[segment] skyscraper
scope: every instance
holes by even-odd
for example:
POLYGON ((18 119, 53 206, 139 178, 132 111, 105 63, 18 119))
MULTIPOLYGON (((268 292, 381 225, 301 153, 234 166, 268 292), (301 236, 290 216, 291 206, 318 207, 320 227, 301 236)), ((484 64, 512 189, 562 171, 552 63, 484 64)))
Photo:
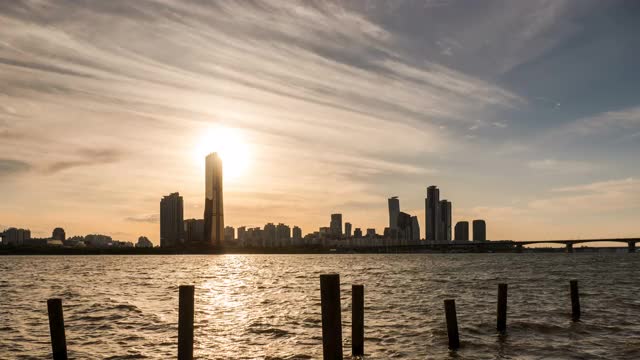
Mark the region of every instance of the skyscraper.
POLYGON ((352 224, 348 222, 346 222, 345 225, 345 237, 351 237, 352 235, 352 224))
POLYGON ((481 242, 486 241, 486 224, 484 220, 473 220, 473 241, 476 242, 476 241, 481 242))
POLYGON ((160 247, 173 247, 181 243, 183 239, 184 220, 183 219, 183 198, 177 192, 163 197, 160 203, 160 247))
POLYGON ((420 240, 420 228, 418 218, 417 216, 412 216, 411 221, 412 219, 412 227, 411 225, 412 231, 412 235, 411 240, 418 241, 420 240))
POLYGON ((400 207, 399 200, 397 196, 392 197, 388 199, 389 222, 389 229, 397 229, 398 227, 398 217, 400 213, 400 207))
POLYGON ((460 221, 456 223, 455 228, 455 241, 469 241, 469 223, 466 221, 460 221))
POLYGON ((332 236, 338 238, 342 237, 342 214, 331 214, 330 231, 332 236))
POLYGON ((452 241, 452 203, 446 200, 441 200, 440 203, 441 226, 439 228, 440 235, 438 238, 439 240, 448 241, 452 241))
POLYGON ((439 193, 439 189, 435 186, 429 186, 427 189, 427 197, 425 200, 425 216, 426 236, 426 240, 433 242, 440 240, 438 237, 440 233, 439 230, 441 221, 440 208, 439 193))
POLYGON ((217 153, 211 153, 206 157, 205 192, 205 210, 204 214, 205 228, 204 239, 209 245, 220 246, 224 237, 223 193, 223 172, 222 161, 217 153))

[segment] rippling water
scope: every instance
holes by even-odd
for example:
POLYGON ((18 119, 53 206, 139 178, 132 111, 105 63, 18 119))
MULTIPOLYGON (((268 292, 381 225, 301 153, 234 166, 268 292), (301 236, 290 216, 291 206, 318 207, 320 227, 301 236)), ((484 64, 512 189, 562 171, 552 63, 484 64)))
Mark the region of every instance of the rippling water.
POLYGON ((341 276, 345 354, 350 353, 350 284, 365 284, 365 351, 370 359, 406 358, 515 359, 567 358, 578 359, 640 359, 640 256, 636 254, 477 254, 417 255, 236 255, 214 256, 29 256, 0 258, 0 359, 48 358, 50 351, 46 298, 63 297, 68 348, 72 359, 175 359, 177 336, 177 294, 180 283, 196 285, 195 356, 201 359, 298 359, 321 358, 321 328, 319 294, 319 274, 337 271, 341 276), (456 353, 448 352, 443 307, 444 298, 456 298, 462 348, 456 353), (495 334, 496 287, 500 281, 509 283, 508 336, 495 334), (573 278, 579 279, 583 317, 580 323, 571 323, 568 282, 573 278))

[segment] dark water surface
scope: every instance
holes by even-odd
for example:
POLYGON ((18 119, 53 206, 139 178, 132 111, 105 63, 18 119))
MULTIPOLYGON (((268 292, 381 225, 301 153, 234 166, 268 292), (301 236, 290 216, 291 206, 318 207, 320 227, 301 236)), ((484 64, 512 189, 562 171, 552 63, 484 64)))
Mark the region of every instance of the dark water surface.
POLYGON ((640 359, 640 254, 445 254, 439 255, 235 255, 213 256, 36 256, 0 257, 0 359, 50 359, 46 298, 63 297, 69 355, 76 359, 167 359, 176 357, 178 288, 180 284, 196 285, 196 305, 195 356, 200 359, 321 359, 321 324, 319 296, 319 274, 338 271, 341 276, 345 354, 350 353, 350 284, 365 284, 365 351, 370 359, 437 359, 450 357, 460 359, 640 359), (447 298, 456 298, 462 346, 456 354, 448 352, 442 301, 447 298), (508 336, 502 337, 495 333, 496 292, 499 281, 509 283, 508 336), (573 324, 570 317, 569 281, 573 277, 580 281, 583 320, 573 324))

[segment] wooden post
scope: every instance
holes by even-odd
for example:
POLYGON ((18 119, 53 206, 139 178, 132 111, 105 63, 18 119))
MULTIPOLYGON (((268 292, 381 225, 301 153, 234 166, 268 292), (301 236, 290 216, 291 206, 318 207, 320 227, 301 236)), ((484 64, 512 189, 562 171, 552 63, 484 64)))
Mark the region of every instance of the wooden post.
POLYGON ((497 331, 501 333, 506 332, 507 308, 507 296, 508 292, 507 291, 508 287, 507 284, 498 284, 498 292, 497 315, 497 331))
POLYGON ((341 316, 340 291, 340 282, 338 274, 326 274, 320 275, 321 295, 322 327, 323 349, 323 360, 343 360, 342 339, 341 316))
POLYGON ((364 285, 353 285, 352 288, 352 356, 364 356, 364 285))
POLYGON ((578 285, 578 281, 576 280, 571 280, 570 283, 571 294, 572 312, 572 317, 573 321, 577 321, 576 322, 580 320, 581 313, 579 296, 578 285))
POLYGON ((179 317, 178 340, 178 360, 193 360, 194 318, 194 286, 190 285, 183 285, 179 287, 179 317))
POLYGON ((457 320, 457 316, 455 306, 455 300, 451 299, 446 299, 448 300, 444 300, 445 311, 447 327, 449 342, 449 346, 448 346, 450 350, 455 350, 460 347, 459 340, 459 336, 457 320))
POLYGON ((57 299, 47 299, 47 305, 51 340, 53 359, 56 360, 68 360, 67 353, 65 331, 62 303, 61 299, 55 298, 57 299))

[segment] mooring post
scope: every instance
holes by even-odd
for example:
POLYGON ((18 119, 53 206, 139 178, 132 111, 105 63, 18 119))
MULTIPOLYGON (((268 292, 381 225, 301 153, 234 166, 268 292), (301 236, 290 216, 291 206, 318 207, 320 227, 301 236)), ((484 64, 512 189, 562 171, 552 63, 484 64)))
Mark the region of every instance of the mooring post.
POLYGON ((455 306, 455 300, 451 299, 446 299, 448 300, 444 300, 445 311, 447 328, 449 343, 449 350, 455 350, 460 347, 459 338, 456 309, 455 306))
POLYGON ((501 333, 506 333, 507 312, 507 308, 508 284, 498 284, 498 292, 497 315, 497 331, 501 333))
POLYGON ((178 360, 193 360, 194 321, 194 286, 190 285, 181 285, 179 288, 179 316, 178 339, 178 360))
POLYGON ((340 293, 340 282, 338 274, 325 274, 320 276, 321 298, 322 326, 323 352, 323 359, 328 360, 343 360, 342 339, 341 314, 340 293))
POLYGON ((572 317, 573 321, 579 321, 580 319, 581 313, 579 296, 578 285, 578 281, 576 280, 571 280, 570 282, 572 310, 572 317))
POLYGON ((64 320, 62 306, 62 300, 58 298, 53 299, 47 299, 47 305, 51 340, 53 359, 56 360, 68 360, 67 353, 65 331, 64 320))
POLYGON ((352 288, 352 356, 364 356, 364 285, 353 285, 352 288))

